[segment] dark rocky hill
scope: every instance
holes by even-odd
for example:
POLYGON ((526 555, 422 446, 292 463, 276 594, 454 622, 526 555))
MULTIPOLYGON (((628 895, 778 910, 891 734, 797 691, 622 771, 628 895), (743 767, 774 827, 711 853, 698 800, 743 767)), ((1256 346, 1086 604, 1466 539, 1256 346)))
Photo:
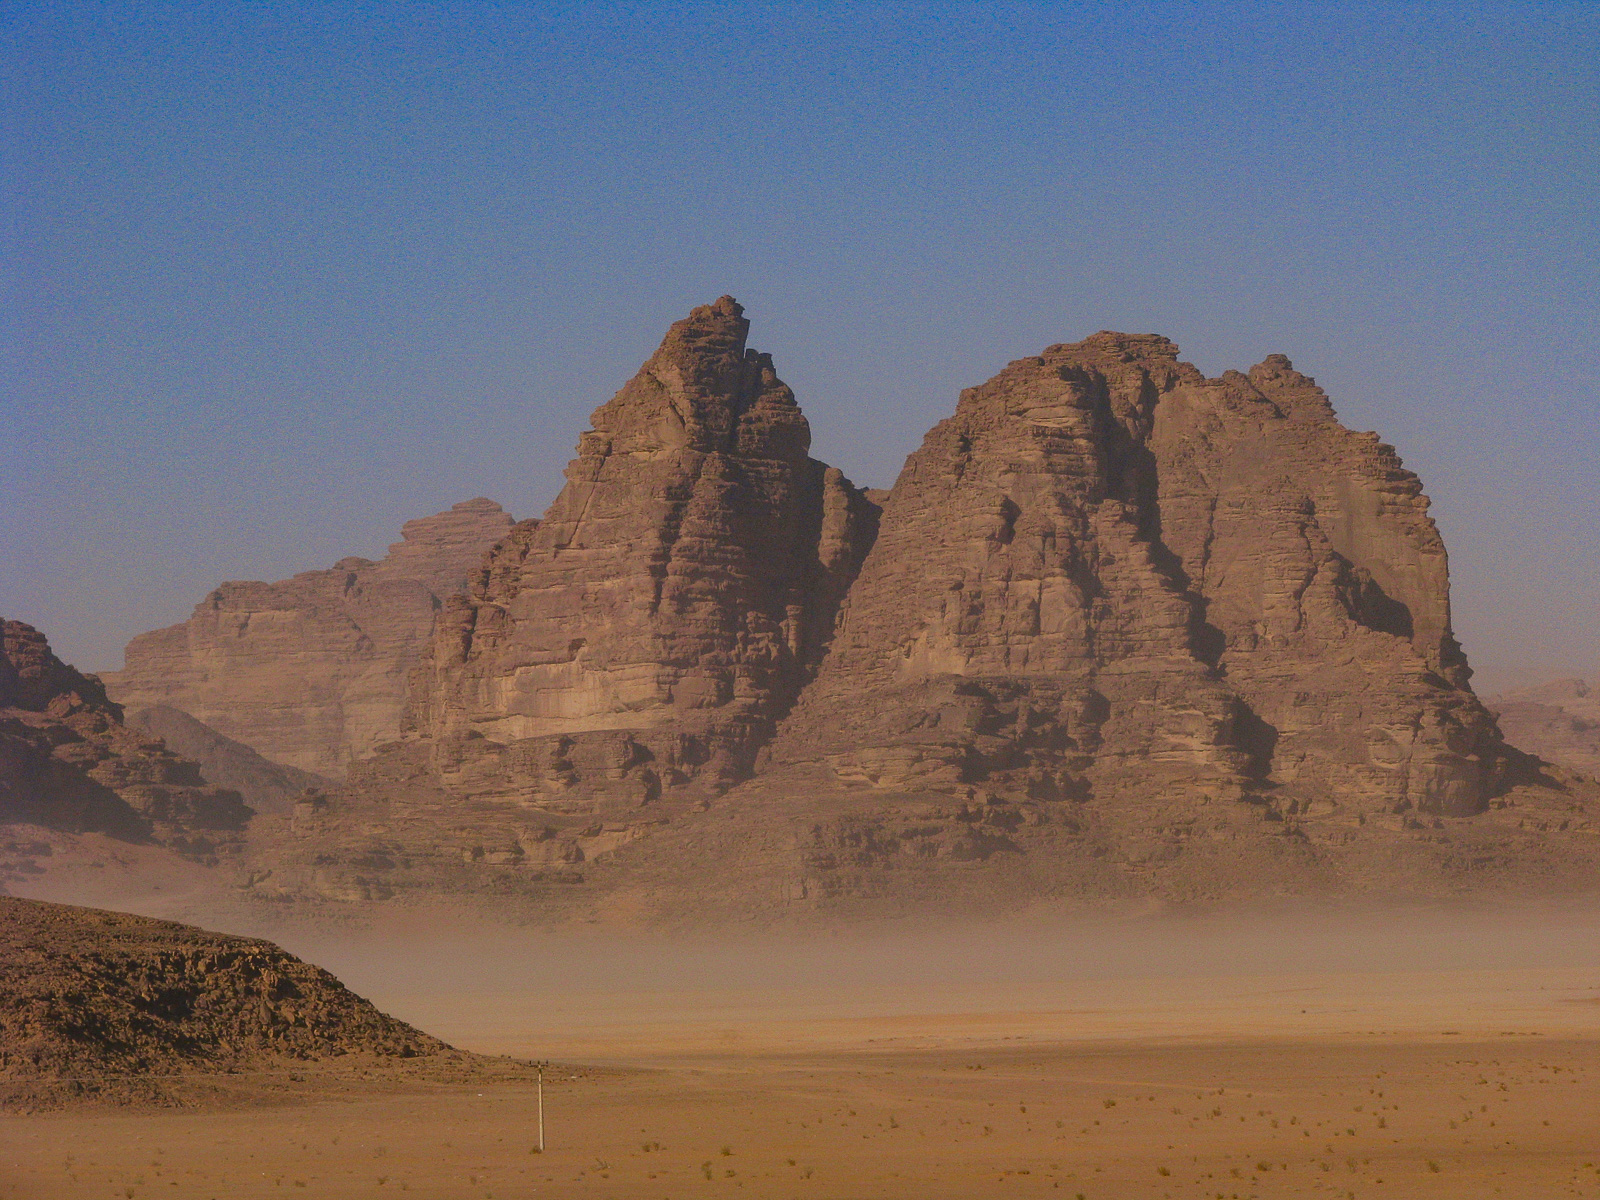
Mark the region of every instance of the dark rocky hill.
POLYGON ((163 1079, 184 1074, 253 1071, 346 1059, 375 1063, 420 1059, 466 1060, 440 1041, 382 1013, 327 972, 298 959, 270 943, 127 914, 0 896, 0 1089, 35 1102, 82 1097, 109 1099, 158 1099, 163 1079))

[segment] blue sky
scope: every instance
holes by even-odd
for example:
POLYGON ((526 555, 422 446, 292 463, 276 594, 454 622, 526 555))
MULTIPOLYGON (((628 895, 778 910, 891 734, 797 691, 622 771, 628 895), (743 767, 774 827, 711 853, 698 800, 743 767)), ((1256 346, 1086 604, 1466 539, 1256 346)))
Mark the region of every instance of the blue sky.
POLYGON ((1459 631, 1487 687, 1600 668, 1600 332, 1600 5, 1424 5, 585 5, 399 4, 101 5, 0 3, 4 79, 4 521, 0 525, 0 612, 38 624, 82 667, 114 668, 129 635, 178 620, 221 579, 278 577, 383 549, 405 520, 481 493, 528 517, 548 506, 586 416, 629 376, 673 319, 724 292, 738 296, 812 420, 815 453, 863 483, 887 486, 927 428, 1008 360, 1104 328, 1167 333, 1208 374, 1283 352, 1325 385, 1347 424, 1379 430, 1423 477, 1452 554, 1459 631))

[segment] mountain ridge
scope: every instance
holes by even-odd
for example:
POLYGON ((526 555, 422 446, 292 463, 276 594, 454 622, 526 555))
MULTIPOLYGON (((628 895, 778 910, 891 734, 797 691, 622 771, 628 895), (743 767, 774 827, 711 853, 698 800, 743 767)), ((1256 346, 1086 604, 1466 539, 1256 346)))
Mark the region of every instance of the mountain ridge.
POLYGON ((1509 746, 1470 686, 1470 670, 1450 627, 1447 557, 1419 481, 1377 435, 1345 429, 1324 392, 1281 354, 1210 380, 1160 336, 1104 332, 1018 360, 960 397, 954 414, 931 430, 887 494, 868 495, 808 456, 804 416, 766 357, 746 350, 743 311, 728 297, 677 323, 631 383, 597 411, 550 514, 519 525, 445 612, 414 682, 405 737, 354 768, 346 787, 304 797, 293 817, 262 824, 255 891, 264 899, 340 904, 478 894, 553 919, 887 909, 944 903, 996 907, 1154 896, 1184 902, 1345 890, 1437 895, 1559 878, 1580 887, 1596 865, 1585 841, 1591 792, 1509 746))

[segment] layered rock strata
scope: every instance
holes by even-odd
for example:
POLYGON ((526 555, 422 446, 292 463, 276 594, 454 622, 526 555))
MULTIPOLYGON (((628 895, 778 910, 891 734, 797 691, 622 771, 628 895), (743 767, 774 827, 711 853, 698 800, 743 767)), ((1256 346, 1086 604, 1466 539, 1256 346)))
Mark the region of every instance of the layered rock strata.
POLYGON ((810 429, 790 389, 777 377, 770 356, 745 348, 749 322, 726 296, 673 325, 658 349, 619 394, 595 411, 566 472, 567 484, 543 520, 521 522, 489 557, 463 596, 450 600, 412 691, 411 730, 429 739, 443 780, 456 792, 544 805, 605 796, 634 807, 676 790, 718 791, 745 775, 826 650, 837 608, 870 541, 876 510, 839 472, 809 457, 810 429))
POLYGON ((124 724, 121 708, 109 700, 99 681, 61 662, 51 651, 44 635, 24 622, 0 621, 0 822, 34 825, 70 833, 103 832, 124 838, 153 841, 199 856, 237 843, 250 813, 236 792, 208 785, 195 762, 172 753, 161 741, 124 724))
POLYGON ((1321 390, 1282 358, 1207 380, 1165 338, 1105 333, 1010 364, 928 434, 888 495, 860 493, 805 455, 804 420, 764 359, 745 353, 743 315, 726 299, 678 324, 638 377, 599 411, 548 517, 518 526, 447 614, 413 688, 413 738, 356 768, 347 788, 305 797, 273 833, 253 885, 263 896, 359 900, 429 892, 523 897, 544 915, 733 912, 847 905, 901 912, 930 905, 996 910, 1040 900, 1211 899, 1323 891, 1434 895, 1516 880, 1589 879, 1590 791, 1577 794, 1505 745, 1451 633, 1446 556, 1417 480, 1375 436, 1344 429, 1321 390))
POLYGON ((446 513, 408 522, 383 561, 346 557, 329 570, 305 572, 283 582, 226 582, 198 605, 187 622, 135 637, 125 650, 125 670, 103 675, 109 694, 132 712, 167 705, 279 764, 329 777, 343 777, 349 763, 397 736, 410 672, 427 642, 443 600, 460 589, 491 546, 509 531, 513 520, 495 503, 479 498, 456 505, 446 513))
POLYGON ((774 752, 779 761, 823 755, 840 777, 896 789, 973 785, 1046 799, 1105 790, 1261 793, 1365 808, 1463 815, 1485 808, 1504 752, 1492 719, 1470 692, 1466 663, 1450 631, 1446 555, 1417 480, 1375 436, 1346 431, 1318 387, 1280 358, 1208 381, 1165 338, 1105 334, 1014 363, 989 383, 964 393, 955 415, 935 428, 909 460, 885 508, 879 539, 856 584, 832 654, 774 752))
MULTIPOLYGON (((1352 432, 1340 424, 1324 392, 1276 354, 1244 374, 1204 380, 1192 369, 1155 406, 1149 443, 1157 472, 1158 533, 1197 595, 1226 680, 1260 718, 1270 753, 1269 779, 1302 801, 1459 816, 1480 812, 1505 783, 1508 754, 1491 715, 1470 691, 1470 670, 1451 630, 1447 557, 1418 479, 1375 434, 1352 432)), ((1166 343, 1158 358, 1176 362, 1176 348, 1166 343)))

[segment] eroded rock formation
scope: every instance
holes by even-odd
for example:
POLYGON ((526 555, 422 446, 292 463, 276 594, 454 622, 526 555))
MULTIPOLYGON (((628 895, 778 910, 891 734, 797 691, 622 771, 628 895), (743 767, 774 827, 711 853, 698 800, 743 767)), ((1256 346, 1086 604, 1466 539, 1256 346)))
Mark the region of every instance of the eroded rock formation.
POLYGON ((108 699, 98 679, 80 673, 54 656, 43 633, 19 621, 0 621, 0 822, 34 825, 70 833, 103 832, 125 838, 151 840, 199 856, 237 843, 250 813, 236 792, 209 786, 193 761, 175 755, 160 740, 124 725, 120 708, 108 699))
POLYGON ((162 740, 171 751, 195 762, 208 783, 237 792, 258 813, 290 811, 294 798, 309 788, 334 787, 334 780, 271 761, 247 746, 226 737, 181 710, 164 705, 124 712, 126 724, 162 740))
POLYGON ((809 457, 809 424, 767 355, 745 348, 749 322, 726 296, 673 325, 657 351, 615 397, 595 411, 566 473, 567 484, 543 520, 522 522, 488 559, 465 595, 449 601, 413 692, 411 726, 435 746, 435 763, 454 790, 532 803, 589 802, 600 793, 638 806, 675 787, 723 788, 743 776, 822 656, 833 628, 835 613, 869 541, 876 509, 837 471, 809 457))
POLYGON ((835 649, 774 752, 780 760, 823 755, 838 774, 897 789, 968 784, 1042 798, 1108 792, 1264 793, 1367 809, 1465 815, 1485 808, 1503 750, 1492 719, 1468 689, 1466 663, 1450 632, 1446 557, 1417 480, 1377 438, 1344 429, 1320 389, 1277 356, 1251 371, 1208 381, 1163 338, 1102 334, 1016 363, 962 400, 910 458, 885 508, 879 540, 852 592, 835 649))
POLYGON ((135 637, 125 650, 125 670, 103 675, 109 694, 132 712, 163 705, 176 708, 276 763, 330 777, 343 777, 349 763, 398 735, 409 673, 432 631, 435 615, 444 599, 461 588, 487 550, 510 530, 513 520, 494 502, 477 498, 435 516, 408 522, 383 561, 349 557, 327 570, 306 572, 276 583, 229 582, 210 594, 184 623, 135 637))
POLYGON ((1588 803, 1505 746, 1451 633, 1446 556, 1417 480, 1375 436, 1344 429, 1320 389, 1282 358, 1208 380, 1164 338, 1105 333, 1010 364, 928 434, 888 495, 862 493, 808 456, 805 420, 765 358, 745 351, 742 312, 727 298, 679 323, 639 375, 596 415, 547 518, 518 525, 447 613, 413 687, 410 740, 355 767, 347 788, 306 796, 269 837, 253 886, 277 899, 380 900, 405 891, 526 897, 541 913, 692 912, 812 905, 1013 907, 1033 900, 1202 899, 1335 890, 1439 895, 1494 879, 1588 879, 1596 855, 1567 831, 1589 828, 1588 803))

